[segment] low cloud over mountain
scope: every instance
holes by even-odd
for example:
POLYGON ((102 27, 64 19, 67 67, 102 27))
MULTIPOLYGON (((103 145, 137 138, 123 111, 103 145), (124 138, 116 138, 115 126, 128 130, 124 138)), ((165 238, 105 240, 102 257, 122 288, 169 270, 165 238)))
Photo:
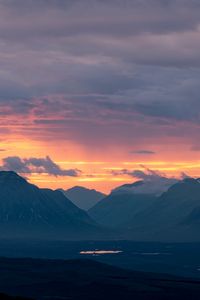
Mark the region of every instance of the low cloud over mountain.
MULTIPOLYGON (((139 170, 133 170, 123 169, 119 171, 112 171, 112 174, 116 176, 121 175, 127 175, 133 177, 133 178, 141 180, 140 184, 136 183, 123 185, 113 190, 112 192, 123 192, 142 194, 150 194, 159 195, 164 192, 171 186, 179 181, 179 179, 172 177, 168 177, 164 174, 154 170, 146 169, 145 171, 139 170)), ((183 176, 186 177, 186 175, 183 176)))

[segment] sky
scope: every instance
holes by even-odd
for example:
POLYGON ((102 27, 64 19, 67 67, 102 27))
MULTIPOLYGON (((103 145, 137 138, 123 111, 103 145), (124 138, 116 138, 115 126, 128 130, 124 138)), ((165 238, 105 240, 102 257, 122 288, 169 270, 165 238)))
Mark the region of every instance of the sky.
POLYGON ((200 0, 19 0, 0 0, 0 157, 2 170, 13 170, 28 178, 31 182, 41 187, 66 188, 77 185, 93 188, 106 192, 123 183, 132 182, 138 179, 135 171, 146 173, 153 171, 168 177, 177 177, 183 172, 191 176, 200 176, 200 98, 199 94, 200 78, 200 0))

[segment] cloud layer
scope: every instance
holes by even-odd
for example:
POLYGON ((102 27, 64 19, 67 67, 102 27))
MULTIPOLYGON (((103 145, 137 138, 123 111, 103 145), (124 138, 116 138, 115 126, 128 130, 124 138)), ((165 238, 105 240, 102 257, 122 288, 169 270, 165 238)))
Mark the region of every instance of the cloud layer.
POLYGON ((88 153, 89 157, 103 148, 113 156, 117 151, 132 156, 154 157, 167 150, 176 154, 177 150, 188 148, 189 152, 199 148, 200 128, 200 105, 199 96, 200 74, 200 4, 198 0, 127 0, 123 1, 113 0, 102 1, 98 0, 48 0, 20 0, 16 2, 11 0, 1 0, 0 8, 0 132, 3 139, 29 139, 55 145, 63 143, 67 145, 72 144, 88 153))
POLYGON ((14 157, 9 157, 3 158, 3 164, 0 168, 2 170, 10 171, 14 171, 21 174, 30 174, 34 173, 39 174, 46 174, 56 176, 63 176, 76 177, 80 175, 81 171, 77 169, 72 169, 66 170, 59 168, 61 167, 54 162, 53 162, 51 158, 47 156, 46 158, 35 158, 21 159, 20 157, 16 156, 14 157))

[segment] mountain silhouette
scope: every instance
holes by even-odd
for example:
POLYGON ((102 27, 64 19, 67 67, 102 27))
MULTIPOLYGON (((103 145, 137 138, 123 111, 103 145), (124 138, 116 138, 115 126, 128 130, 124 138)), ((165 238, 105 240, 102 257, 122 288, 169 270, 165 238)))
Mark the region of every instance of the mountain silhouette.
POLYGON ((75 186, 65 191, 66 190, 62 190, 62 191, 66 197, 72 201, 75 205, 82 209, 87 211, 88 210, 95 205, 106 196, 106 195, 93 189, 88 189, 84 187, 79 186, 75 186))
POLYGON ((102 224, 112 226, 123 230, 123 237, 129 239, 155 241, 200 241, 200 237, 199 233, 200 227, 200 181, 197 179, 191 178, 187 178, 174 184, 165 192, 159 196, 153 197, 149 195, 129 193, 115 193, 110 195, 99 203, 89 211, 90 215, 97 221, 102 224))
POLYGON ((154 201, 156 200, 156 196, 145 194, 121 193, 112 193, 98 203, 88 211, 89 215, 100 224, 105 226, 112 227, 120 227, 129 221, 133 219, 135 215, 151 206, 154 201))
POLYGON ((96 223, 88 216, 86 212, 77 207, 58 190, 54 191, 49 189, 41 189, 34 185, 29 183, 22 177, 11 171, 0 171, 0 237, 29 237, 65 238, 70 237, 72 238, 76 236, 81 238, 93 232, 97 229, 96 223))

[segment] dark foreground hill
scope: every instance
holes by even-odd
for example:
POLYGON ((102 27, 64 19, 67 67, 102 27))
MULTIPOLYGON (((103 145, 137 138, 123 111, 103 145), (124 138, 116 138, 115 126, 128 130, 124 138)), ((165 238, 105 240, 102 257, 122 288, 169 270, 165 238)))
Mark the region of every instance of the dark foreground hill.
POLYGON ((26 297, 31 297, 35 299, 57 299, 88 300, 117 299, 156 300, 199 299, 200 289, 200 282, 165 275, 161 275, 150 273, 144 273, 128 271, 93 261, 87 260, 73 260, 69 261, 55 260, 15 259, 0 258, 0 291, 12 295, 18 295, 26 297))
POLYGON ((28 183, 25 179, 12 172, 6 172, 2 171, 0 174, 0 237, 13 238, 19 237, 38 238, 42 237, 58 239, 77 238, 81 239, 91 237, 99 232, 99 230, 95 222, 88 216, 86 212, 78 208, 59 191, 55 191, 48 189, 40 189, 36 186, 28 183))
POLYGON ((5 295, 7 294, 0 293, 0 300, 31 300, 31 299, 26 297, 25 299, 25 297, 15 296, 5 295))

